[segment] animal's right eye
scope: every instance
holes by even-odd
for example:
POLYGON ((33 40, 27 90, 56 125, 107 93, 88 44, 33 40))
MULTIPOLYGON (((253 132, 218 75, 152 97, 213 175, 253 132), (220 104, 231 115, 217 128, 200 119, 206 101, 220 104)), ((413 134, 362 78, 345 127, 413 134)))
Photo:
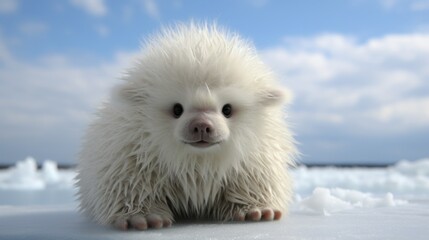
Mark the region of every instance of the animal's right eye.
POLYGON ((230 118, 232 115, 232 108, 231 104, 227 104, 223 106, 222 111, 223 115, 227 118, 230 118))
POLYGON ((179 103, 175 103, 173 107, 173 115, 175 118, 179 118, 183 113, 184 109, 183 111, 183 106, 179 103))

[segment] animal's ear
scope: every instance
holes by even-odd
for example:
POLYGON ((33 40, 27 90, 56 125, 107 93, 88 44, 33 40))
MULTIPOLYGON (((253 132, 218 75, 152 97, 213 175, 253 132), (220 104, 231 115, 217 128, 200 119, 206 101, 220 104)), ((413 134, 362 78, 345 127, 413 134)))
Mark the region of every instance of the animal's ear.
POLYGON ((128 84, 122 84, 115 87, 113 89, 112 95, 114 99, 113 100, 118 103, 122 103, 126 104, 137 105, 144 103, 146 98, 146 94, 141 90, 143 89, 138 87, 134 84, 126 83, 128 84))
POLYGON ((259 92, 259 101, 261 104, 265 106, 269 106, 283 104, 289 103, 292 99, 292 94, 290 90, 283 88, 271 88, 259 92))

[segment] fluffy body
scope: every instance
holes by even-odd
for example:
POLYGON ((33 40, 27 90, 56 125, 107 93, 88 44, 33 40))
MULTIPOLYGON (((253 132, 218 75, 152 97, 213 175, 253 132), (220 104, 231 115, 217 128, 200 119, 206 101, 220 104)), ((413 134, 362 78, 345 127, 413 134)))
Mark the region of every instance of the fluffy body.
POLYGON ((279 87, 273 74, 259 59, 253 46, 235 34, 225 31, 214 25, 200 25, 192 23, 165 29, 146 42, 141 55, 120 83, 112 92, 110 100, 99 110, 97 117, 88 128, 80 155, 77 180, 81 210, 101 224, 114 224, 125 230, 129 225, 139 228, 170 226, 172 222, 183 218, 224 220, 268 220, 280 218, 280 213, 286 211, 292 195, 291 180, 286 170, 287 166, 293 164, 293 158, 296 152, 291 134, 287 128, 282 108, 289 95, 279 87), (173 107, 180 102, 183 112, 179 117, 173 114, 173 107), (222 111, 226 103, 232 105, 232 115, 227 117, 222 111))

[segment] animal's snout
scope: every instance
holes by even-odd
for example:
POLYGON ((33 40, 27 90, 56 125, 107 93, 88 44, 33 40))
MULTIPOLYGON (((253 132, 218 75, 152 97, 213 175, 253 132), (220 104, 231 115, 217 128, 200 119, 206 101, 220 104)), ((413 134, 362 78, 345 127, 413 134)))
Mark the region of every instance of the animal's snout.
POLYGON ((203 135, 201 136, 208 135, 213 132, 213 125, 210 121, 206 120, 199 120, 195 121, 192 121, 189 126, 189 130, 192 135, 201 135, 199 134, 203 135))
POLYGON ((219 123, 216 118, 207 114, 199 114, 194 117, 190 119, 181 129, 181 141, 191 145, 195 147, 201 148, 205 148, 219 143, 227 139, 229 135, 228 129, 225 129, 221 122, 219 123))

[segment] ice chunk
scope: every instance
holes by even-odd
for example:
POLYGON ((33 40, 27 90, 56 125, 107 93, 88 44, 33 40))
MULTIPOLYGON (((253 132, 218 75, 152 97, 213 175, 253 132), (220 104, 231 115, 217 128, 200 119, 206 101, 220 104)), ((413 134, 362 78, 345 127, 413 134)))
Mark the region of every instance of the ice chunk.
POLYGON ((365 193, 354 190, 343 189, 339 188, 330 189, 326 188, 322 188, 318 187, 313 191, 312 195, 298 202, 298 204, 301 208, 313 211, 314 212, 325 215, 329 215, 332 213, 346 210, 356 208, 365 208, 386 207, 399 205, 407 203, 405 201, 399 200, 395 200, 392 193, 388 193, 383 197, 377 197, 373 196, 369 193, 365 193))
POLYGON ((316 188, 311 196, 306 198, 301 201, 301 206, 303 207, 324 215, 329 215, 330 213, 344 210, 354 208, 350 203, 332 195, 329 189, 323 188, 316 188))
POLYGON ((43 162, 42 169, 42 174, 43 178, 47 184, 50 184, 58 182, 60 178, 59 175, 58 171, 57 164, 56 162, 49 160, 47 160, 43 162))
POLYGON ((75 170, 64 170, 60 173, 58 170, 56 161, 46 160, 43 162, 41 171, 38 171, 36 161, 33 157, 29 157, 22 161, 19 161, 12 167, 8 169, 0 171, 0 189, 11 190, 42 190, 48 188, 55 188, 68 189, 74 187, 74 182, 75 170))
POLYGON ((45 188, 45 182, 38 177, 37 170, 37 164, 34 158, 28 157, 22 161, 18 161, 14 167, 12 167, 7 175, 0 183, 0 188, 3 189, 29 190, 34 190, 41 189, 45 188))

